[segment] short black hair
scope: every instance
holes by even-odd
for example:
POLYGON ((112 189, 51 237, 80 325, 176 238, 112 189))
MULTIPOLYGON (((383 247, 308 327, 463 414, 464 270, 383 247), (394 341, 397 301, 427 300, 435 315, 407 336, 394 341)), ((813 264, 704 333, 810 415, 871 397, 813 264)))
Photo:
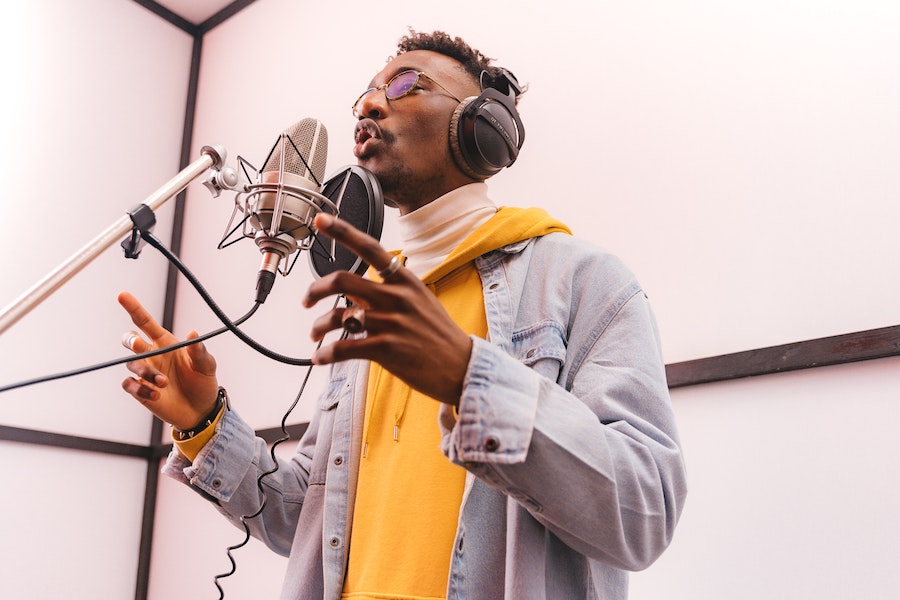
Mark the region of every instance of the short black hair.
MULTIPOLYGON (((436 52, 453 58, 461 64, 466 72, 470 74, 476 82, 482 83, 487 87, 496 87, 502 90, 506 89, 504 69, 491 64, 494 59, 488 57, 477 49, 473 48, 460 37, 452 37, 444 31, 434 31, 429 33, 418 32, 409 27, 409 33, 399 39, 398 45, 397 56, 415 50, 426 50, 436 52), (487 72, 482 82, 482 72, 487 72)), ((522 88, 521 92, 526 91, 522 88)))

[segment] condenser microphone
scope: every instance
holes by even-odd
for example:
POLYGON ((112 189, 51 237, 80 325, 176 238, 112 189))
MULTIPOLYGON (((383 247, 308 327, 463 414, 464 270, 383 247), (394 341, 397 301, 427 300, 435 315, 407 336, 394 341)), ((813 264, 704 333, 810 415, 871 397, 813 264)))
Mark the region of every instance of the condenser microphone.
POLYGON ((263 255, 257 281, 257 302, 263 303, 272 287, 281 262, 298 249, 312 234, 311 226, 313 219, 325 203, 321 194, 327 158, 328 135, 325 126, 317 119, 305 118, 288 128, 280 135, 261 170, 256 183, 248 185, 247 208, 251 216, 250 223, 255 232, 254 239, 263 255))
POLYGON ((308 250, 311 270, 316 277, 323 277, 337 271, 347 271, 362 275, 369 267, 359 256, 324 236, 318 236, 312 225, 315 217, 321 211, 339 218, 379 241, 382 233, 384 200, 380 184, 374 174, 357 165, 341 167, 326 181, 322 182, 327 154, 327 134, 324 126, 316 119, 308 118, 300 121, 280 134, 259 171, 238 155, 239 168, 213 171, 204 183, 215 197, 225 190, 235 191, 234 208, 218 248, 225 248, 245 238, 253 238, 263 255, 257 279, 257 303, 264 302, 279 272, 287 276, 297 260, 285 261, 289 256, 299 250, 308 250))

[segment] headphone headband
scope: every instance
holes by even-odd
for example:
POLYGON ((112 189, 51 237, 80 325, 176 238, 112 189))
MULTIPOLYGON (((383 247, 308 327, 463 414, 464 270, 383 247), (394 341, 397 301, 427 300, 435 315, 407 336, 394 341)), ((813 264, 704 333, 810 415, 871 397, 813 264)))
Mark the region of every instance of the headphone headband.
POLYGON ((493 78, 493 83, 487 83, 491 78, 490 73, 486 70, 482 71, 480 77, 480 84, 482 91, 488 88, 492 88, 514 99, 518 97, 522 92, 522 88, 512 72, 500 67, 498 77, 493 78))

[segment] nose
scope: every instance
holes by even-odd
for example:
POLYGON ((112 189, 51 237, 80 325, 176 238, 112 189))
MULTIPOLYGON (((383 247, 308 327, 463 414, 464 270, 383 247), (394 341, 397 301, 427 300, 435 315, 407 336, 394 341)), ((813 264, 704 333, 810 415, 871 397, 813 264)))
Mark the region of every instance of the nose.
POLYGON ((389 105, 384 88, 373 90, 362 97, 357 104, 357 116, 360 118, 378 118, 386 115, 389 105))

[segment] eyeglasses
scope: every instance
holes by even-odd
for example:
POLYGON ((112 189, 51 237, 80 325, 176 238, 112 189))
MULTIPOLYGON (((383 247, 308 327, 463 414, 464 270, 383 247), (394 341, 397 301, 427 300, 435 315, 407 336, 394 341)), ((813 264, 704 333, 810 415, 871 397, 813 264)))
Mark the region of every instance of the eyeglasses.
POLYGON ((446 92, 458 102, 462 101, 445 87, 424 72, 419 72, 411 70, 399 72, 386 83, 380 86, 371 88, 362 93, 352 106, 352 110, 354 117, 360 118, 359 108, 363 100, 371 94, 383 89, 385 92, 385 96, 388 101, 396 100, 405 96, 418 87, 420 77, 425 77, 431 81, 446 92))

